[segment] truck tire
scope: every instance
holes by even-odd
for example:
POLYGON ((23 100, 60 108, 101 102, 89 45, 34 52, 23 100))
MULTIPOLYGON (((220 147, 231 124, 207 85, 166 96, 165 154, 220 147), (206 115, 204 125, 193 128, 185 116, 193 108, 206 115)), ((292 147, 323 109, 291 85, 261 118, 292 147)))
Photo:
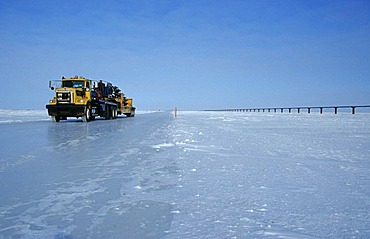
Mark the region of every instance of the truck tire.
POLYGON ((135 115, 135 113, 131 113, 133 112, 129 113, 124 114, 128 117, 134 117, 135 115))
POLYGON ((124 114, 128 117, 134 117, 135 115, 135 111, 133 110, 131 110, 130 113, 124 114))
POLYGON ((118 115, 118 113, 117 108, 113 108, 112 117, 114 119, 116 119, 118 115))
POLYGON ((85 110, 84 116, 82 116, 83 123, 84 122, 89 122, 91 119, 91 111, 89 106, 87 106, 85 110))
POLYGON ((59 122, 60 121, 60 117, 58 116, 51 116, 52 121, 55 122, 59 122))
POLYGON ((112 112, 111 106, 107 105, 106 104, 105 118, 107 120, 109 120, 111 117, 111 110, 112 112))

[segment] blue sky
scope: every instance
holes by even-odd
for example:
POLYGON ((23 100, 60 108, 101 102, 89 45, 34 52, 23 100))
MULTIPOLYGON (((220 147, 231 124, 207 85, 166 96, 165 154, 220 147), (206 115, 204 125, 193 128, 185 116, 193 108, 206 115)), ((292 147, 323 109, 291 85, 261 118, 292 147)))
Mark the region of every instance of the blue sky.
POLYGON ((134 98, 135 105, 141 110, 178 108, 188 110, 197 109, 338 105, 359 104, 370 104, 370 1, 232 1, 115 1, 105 0, 75 1, 0 0, 0 86, 2 90, 0 97, 0 109, 43 109, 53 94, 48 87, 48 81, 66 76, 80 75, 93 79, 103 79, 115 83, 129 96, 134 98))

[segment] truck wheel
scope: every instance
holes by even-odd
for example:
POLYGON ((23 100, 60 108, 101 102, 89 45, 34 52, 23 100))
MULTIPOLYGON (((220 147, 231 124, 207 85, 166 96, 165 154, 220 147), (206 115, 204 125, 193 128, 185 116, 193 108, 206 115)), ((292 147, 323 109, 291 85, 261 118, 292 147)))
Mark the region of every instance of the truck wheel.
POLYGON ((112 114, 112 118, 115 119, 116 119, 118 115, 117 110, 117 108, 114 108, 112 114))
POLYGON ((111 117, 111 107, 110 106, 106 106, 105 117, 106 120, 109 120, 111 117))
POLYGON ((55 122, 59 122, 60 121, 60 117, 58 116, 51 116, 52 121, 55 122))
POLYGON ((84 122, 89 122, 91 119, 91 112, 89 106, 87 107, 86 108, 84 116, 82 116, 83 123, 84 122))
POLYGON ((134 117, 135 115, 135 111, 131 110, 130 113, 124 114, 128 117, 134 117))

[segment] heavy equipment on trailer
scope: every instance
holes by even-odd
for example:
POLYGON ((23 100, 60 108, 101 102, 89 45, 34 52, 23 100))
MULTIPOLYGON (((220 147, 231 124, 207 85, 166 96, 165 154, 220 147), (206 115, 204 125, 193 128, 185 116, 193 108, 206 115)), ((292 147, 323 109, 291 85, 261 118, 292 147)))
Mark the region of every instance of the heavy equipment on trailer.
POLYGON ((69 117, 81 117, 84 122, 88 122, 95 119, 98 116, 103 117, 106 119, 116 119, 118 115, 124 114, 128 117, 135 117, 135 109, 132 98, 126 98, 125 96, 118 87, 109 82, 92 80, 80 76, 74 76, 76 77, 68 78, 62 77, 62 79, 49 81, 49 87, 51 90, 55 90, 55 95, 46 106, 49 115, 55 123, 61 120, 65 120, 69 117))

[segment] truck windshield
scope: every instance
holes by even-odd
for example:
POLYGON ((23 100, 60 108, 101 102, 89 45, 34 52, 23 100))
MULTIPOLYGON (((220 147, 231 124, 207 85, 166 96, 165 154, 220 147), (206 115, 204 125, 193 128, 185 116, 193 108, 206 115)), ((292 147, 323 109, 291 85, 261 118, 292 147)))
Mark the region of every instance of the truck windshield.
POLYGON ((84 81, 63 81, 62 83, 62 87, 66 87, 79 88, 83 88, 84 86, 84 81))

